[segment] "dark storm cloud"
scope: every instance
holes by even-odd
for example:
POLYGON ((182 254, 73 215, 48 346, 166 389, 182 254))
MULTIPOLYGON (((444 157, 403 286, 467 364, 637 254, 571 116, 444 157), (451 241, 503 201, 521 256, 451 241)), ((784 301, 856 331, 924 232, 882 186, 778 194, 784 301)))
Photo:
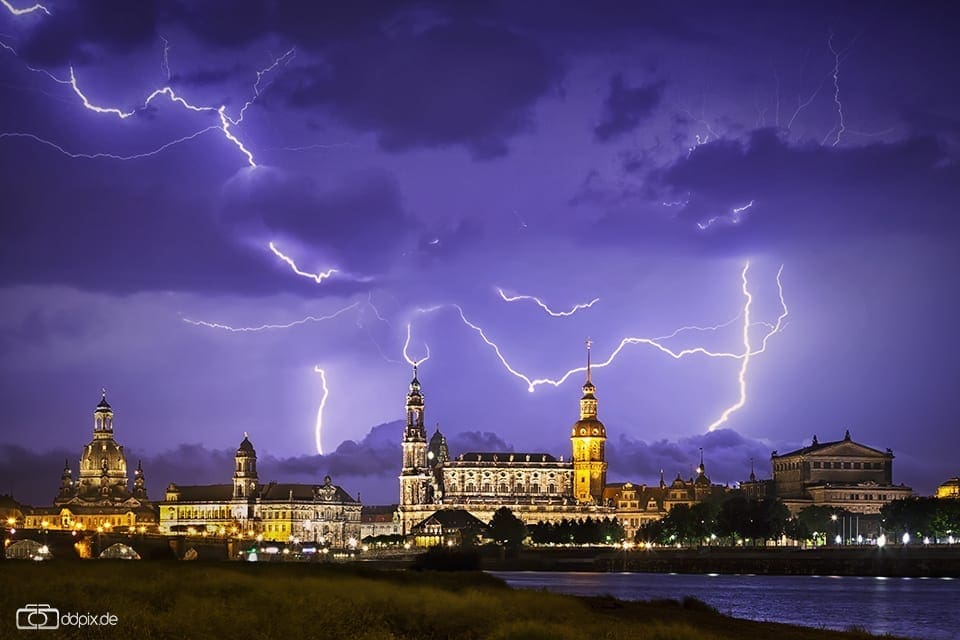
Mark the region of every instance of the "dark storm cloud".
POLYGON ((310 178, 265 168, 231 181, 225 188, 221 216, 227 223, 255 229, 261 223, 270 234, 287 234, 337 259, 337 267, 364 273, 381 269, 400 255, 404 242, 418 225, 404 209, 399 187, 393 175, 379 171, 366 171, 349 174, 338 184, 324 191, 310 178))
POLYGON ((289 74, 278 82, 277 90, 289 92, 291 103, 302 108, 326 105, 344 122, 358 130, 375 132, 383 150, 400 151, 413 148, 465 145, 476 158, 489 159, 507 154, 509 138, 532 128, 531 108, 559 77, 560 68, 535 41, 502 28, 457 22, 432 27, 420 33, 360 40, 330 48, 324 55, 325 64, 289 74))
POLYGON ((78 462, 76 452, 60 449, 39 452, 15 445, 4 444, 0 446, 0 494, 9 494, 22 503, 36 505, 50 505, 58 493, 59 481, 65 461, 74 468, 78 462))
POLYGON ((959 224, 952 205, 960 198, 960 169, 948 149, 934 137, 918 137, 861 146, 823 146, 811 143, 789 144, 773 129, 759 129, 740 139, 722 139, 699 146, 663 168, 651 170, 644 178, 626 175, 609 178, 596 171, 590 173, 571 201, 572 205, 593 205, 607 211, 596 238, 616 242, 642 234, 679 248, 699 246, 725 249, 796 246, 836 241, 855 236, 872 236, 893 233, 923 235, 956 234, 959 224), (733 209, 747 207, 738 215, 733 209), (698 231, 698 223, 709 228, 698 231))
POLYGON ((21 56, 38 65, 55 66, 80 62, 87 58, 96 58, 96 49, 103 49, 110 53, 126 53, 156 40, 157 6, 152 0, 129 2, 122 0, 98 0, 90 2, 82 1, 55 4, 50 14, 39 21, 27 40, 18 49, 21 56))
POLYGON ((811 144, 796 146, 789 144, 770 129, 757 131, 744 141, 722 140, 701 146, 662 173, 660 180, 675 194, 692 194, 682 216, 691 222, 707 220, 714 216, 729 217, 733 208, 755 201, 741 225, 725 227, 732 240, 764 243, 852 235, 868 235, 893 231, 925 233, 956 229, 957 221, 952 207, 960 195, 960 174, 955 161, 947 157, 942 147, 933 138, 915 138, 889 143, 879 143, 856 147, 827 147, 811 144))
POLYGON ((618 73, 611 78, 609 93, 604 104, 604 116, 602 122, 593 129, 598 141, 607 142, 635 129, 648 117, 659 104, 663 93, 664 83, 660 82, 632 88, 626 86, 622 74, 618 73))
POLYGON ((769 477, 769 458, 771 451, 767 445, 757 440, 751 440, 730 429, 721 429, 713 432, 681 438, 674 442, 666 440, 653 441, 649 443, 623 435, 607 443, 607 458, 611 475, 637 482, 651 482, 663 470, 668 484, 678 473, 685 478, 690 478, 691 470, 699 464, 699 448, 703 447, 706 472, 714 483, 732 483, 747 479, 750 472, 750 461, 753 457, 758 478, 769 477))
MULTIPOLYGON (((258 457, 258 473, 261 481, 320 483, 327 474, 353 494, 356 490, 352 484, 364 487, 365 492, 383 501, 394 500, 395 482, 401 458, 402 420, 374 426, 360 441, 346 440, 333 451, 324 455, 311 455, 279 457, 263 453, 265 443, 254 440, 254 446, 260 450, 258 457)), ((131 472, 141 458, 149 496, 155 500, 161 500, 167 484, 209 484, 230 483, 232 476, 235 448, 218 449, 199 444, 182 444, 172 449, 157 453, 127 450, 127 462, 131 472)), ((56 494, 65 458, 76 476, 78 452, 58 449, 40 453, 12 445, 0 445, 0 493, 11 493, 22 502, 35 505, 49 505, 56 494)), ((495 434, 489 432, 469 431, 450 435, 448 441, 452 455, 468 451, 513 451, 512 447, 495 434)))
MULTIPOLYGON (((252 294, 282 291, 309 291, 311 283, 280 268, 263 240, 262 246, 245 246, 229 235, 213 217, 205 212, 195 195, 168 188, 165 180, 137 174, 135 170, 125 165, 114 173, 130 177, 109 184, 79 171, 63 174, 54 189, 37 190, 24 183, 9 184, 4 194, 4 212, 0 219, 0 233, 9 244, 0 255, 0 283, 47 284, 68 284, 84 289, 126 294, 137 291, 172 290, 252 294)), ((339 295, 355 290, 360 285, 331 279, 324 291, 339 295)), ((0 161, 25 162, 8 147, 0 147, 0 161)))
POLYGON ((513 451, 514 447, 506 442, 496 434, 491 432, 468 431, 449 435, 447 439, 451 456, 455 457, 463 453, 472 451, 477 452, 484 452, 513 451))
POLYGON ((287 0, 275 3, 268 3, 257 0, 207 0, 203 2, 182 1, 167 8, 169 20, 184 27, 208 44, 224 48, 241 47, 272 33, 296 42, 298 46, 309 49, 321 48, 330 42, 373 34, 380 31, 381 23, 413 3, 384 0, 356 0, 345 3, 327 3, 308 0, 287 0))

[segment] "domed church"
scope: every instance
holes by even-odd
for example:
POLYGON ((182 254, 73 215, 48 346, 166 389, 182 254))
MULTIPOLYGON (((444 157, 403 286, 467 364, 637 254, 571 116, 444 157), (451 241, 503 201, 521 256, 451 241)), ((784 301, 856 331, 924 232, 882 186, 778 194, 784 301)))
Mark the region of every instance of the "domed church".
POLYGON ((78 474, 75 481, 68 460, 61 475, 60 488, 52 508, 33 509, 27 525, 52 529, 76 529, 148 527, 155 528, 157 519, 154 507, 148 500, 142 467, 139 462, 134 473, 133 489, 130 489, 127 462, 123 447, 114 439, 114 413, 106 398, 106 391, 102 390, 101 398, 94 410, 93 439, 84 447, 79 461, 78 474))

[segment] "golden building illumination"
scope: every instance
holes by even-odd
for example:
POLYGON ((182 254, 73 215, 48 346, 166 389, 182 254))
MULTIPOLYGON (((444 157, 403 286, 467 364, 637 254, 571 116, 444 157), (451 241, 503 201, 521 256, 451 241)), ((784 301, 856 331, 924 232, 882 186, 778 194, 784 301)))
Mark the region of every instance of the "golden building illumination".
POLYGON ((605 427, 597 417, 597 400, 595 394, 595 387, 592 382, 590 352, 592 341, 587 339, 587 362, 586 381, 582 388, 583 395, 580 401, 580 419, 573 426, 571 431, 574 477, 574 496, 579 504, 601 504, 606 480, 607 463, 604 458, 606 436, 605 427))

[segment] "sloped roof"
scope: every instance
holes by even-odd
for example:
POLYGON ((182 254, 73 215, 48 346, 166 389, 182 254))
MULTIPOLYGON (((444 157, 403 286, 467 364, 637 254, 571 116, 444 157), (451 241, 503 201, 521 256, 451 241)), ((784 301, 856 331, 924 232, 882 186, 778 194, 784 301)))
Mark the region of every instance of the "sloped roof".
POLYGON ((378 522, 388 522, 392 521, 399 505, 375 505, 367 506, 365 505, 361 507, 361 522, 367 523, 378 522))
POLYGON ((260 498, 265 501, 289 501, 291 494, 294 500, 305 501, 314 501, 314 490, 319 488, 322 496, 324 486, 329 486, 334 489, 330 502, 358 503, 356 499, 351 496, 341 487, 337 485, 319 485, 292 483, 278 483, 272 482, 260 487, 260 498))
POLYGON ((863 455, 853 452, 858 451, 867 454, 873 454, 877 456, 888 457, 893 457, 893 454, 889 450, 885 452, 854 441, 848 438, 841 440, 821 443, 817 441, 810 445, 787 453, 772 455, 771 459, 789 457, 800 455, 863 455), (842 448, 848 448, 855 451, 843 452, 836 450, 842 448))
POLYGON ((169 488, 175 488, 179 495, 179 501, 190 502, 221 502, 233 499, 233 484, 197 485, 180 485, 174 484, 169 488))
POLYGON ((462 509, 446 509, 435 512, 413 527, 411 531, 415 533, 423 530, 426 526, 439 524, 444 531, 471 529, 475 529, 486 530, 487 524, 474 516, 466 510, 462 509))

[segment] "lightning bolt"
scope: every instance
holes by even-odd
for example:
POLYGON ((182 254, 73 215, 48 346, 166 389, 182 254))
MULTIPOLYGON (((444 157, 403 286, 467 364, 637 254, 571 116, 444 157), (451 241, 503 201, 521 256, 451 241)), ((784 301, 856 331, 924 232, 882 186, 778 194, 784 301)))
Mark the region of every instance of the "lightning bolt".
POLYGON ((295 274, 314 280, 318 284, 319 284, 339 271, 334 268, 329 269, 325 271, 317 273, 313 273, 302 271, 296 264, 293 259, 284 254, 277 248, 273 242, 268 242, 269 249, 278 257, 287 264, 295 274))
POLYGON ((377 319, 390 326, 390 322, 383 316, 373 302, 372 291, 368 293, 368 297, 367 304, 369 308, 373 311, 377 319))
POLYGON ((831 134, 835 132, 835 137, 831 146, 836 146, 840 143, 842 135, 846 130, 845 116, 842 103, 840 99, 840 85, 839 80, 840 68, 843 57, 856 41, 859 35, 855 37, 846 47, 839 51, 836 50, 833 44, 834 33, 830 32, 828 39, 828 47, 831 53, 834 57, 834 66, 831 75, 834 87, 833 99, 837 109, 838 119, 838 123, 825 137, 821 144, 826 144, 827 140, 831 134))
POLYGON ((411 325, 409 322, 406 327, 406 339, 403 346, 403 356, 407 363, 415 367, 429 360, 430 354, 429 346, 425 343, 424 344, 426 354, 424 358, 417 360, 413 360, 408 354, 408 349, 411 339, 411 325))
POLYGON ((4 133, 0 132, 0 139, 7 138, 24 138, 32 140, 38 143, 52 148, 66 156, 75 159, 92 159, 135 160, 153 156, 175 145, 194 139, 207 132, 220 129, 218 125, 214 125, 168 142, 152 150, 133 154, 123 155, 104 152, 88 153, 71 152, 62 146, 33 134, 16 132, 4 133))
MULTIPOLYGON (((233 144, 245 157, 249 166, 253 168, 258 166, 251 151, 236 134, 232 128, 240 125, 248 108, 258 99, 262 92, 261 84, 268 75, 280 66, 288 63, 295 55, 295 49, 291 48, 266 67, 256 72, 256 80, 253 86, 253 96, 242 105, 236 118, 230 116, 225 105, 213 106, 193 104, 169 86, 165 86, 150 93, 139 107, 128 110, 113 106, 102 106, 94 103, 81 88, 73 66, 69 66, 69 77, 65 79, 59 78, 48 71, 27 66, 29 70, 44 74, 59 84, 68 85, 81 102, 84 108, 98 114, 115 116, 123 120, 132 117, 147 108, 158 98, 164 97, 174 104, 190 112, 216 114, 220 124, 205 128, 162 145, 153 151, 127 155, 104 153, 72 153, 56 143, 33 134, 20 132, 0 133, 0 138, 10 137, 30 139, 56 150, 74 159, 84 159, 99 158, 119 160, 132 160, 154 155, 175 145, 195 138, 208 131, 219 129, 226 140, 233 144)), ((169 78, 170 73, 168 61, 169 43, 164 39, 164 56, 162 66, 169 78)), ((17 56, 15 48, 0 42, 3 48, 17 56)))
POLYGON ((15 7, 7 0, 0 0, 0 4, 1 4, 10 11, 9 12, 15 16, 27 15, 40 10, 48 16, 52 13, 43 5, 38 3, 26 8, 19 8, 15 7))
POLYGON ((733 208, 729 216, 714 216, 710 218, 705 222, 698 222, 697 226, 702 232, 719 222, 723 221, 733 225, 737 225, 741 222, 743 218, 742 214, 746 211, 752 208, 754 204, 754 200, 750 200, 747 204, 733 208))
POLYGON ((529 300, 534 302, 548 314, 554 317, 568 317, 581 310, 590 308, 601 299, 599 297, 595 298, 588 303, 579 303, 574 305, 570 310, 558 312, 552 309, 537 297, 528 295, 522 295, 508 296, 501 287, 496 289, 502 299, 506 302, 512 302, 525 300, 529 300))
POLYGON ((317 364, 314 369, 315 373, 319 373, 321 378, 322 396, 318 410, 315 425, 315 441, 318 454, 323 455, 321 436, 323 421, 323 414, 329 394, 325 370, 317 364))
MULTIPOLYGON (((747 285, 748 261, 741 272, 742 287, 746 301, 742 312, 733 320, 710 327, 690 326, 682 327, 664 336, 655 338, 637 337, 624 337, 606 360, 591 364, 596 369, 607 367, 613 363, 626 346, 637 344, 647 345, 674 359, 679 359, 696 354, 714 358, 727 358, 742 361, 738 377, 741 392, 738 401, 723 412, 720 419, 711 424, 709 429, 713 431, 746 403, 746 373, 751 358, 765 352, 770 338, 783 330, 789 311, 784 298, 781 278, 783 267, 779 269, 776 279, 781 312, 775 323, 753 322, 750 315, 753 299, 747 285), (730 325, 739 317, 744 317, 744 351, 740 353, 724 351, 714 351, 702 346, 674 350, 662 343, 671 338, 686 330, 713 331, 730 325), (758 348, 751 345, 749 333, 750 328, 758 325, 766 326, 766 332, 758 348)), ((547 385, 558 387, 575 374, 585 372, 585 365, 574 368, 557 378, 533 378, 514 367, 505 356, 498 344, 491 340, 480 326, 468 319, 460 305, 452 303, 416 309, 417 314, 428 314, 447 308, 455 309, 462 323, 478 334, 483 342, 493 350, 497 358, 508 373, 524 381, 527 385, 528 392, 534 392, 538 386, 547 385)), ((407 343, 410 338, 410 325, 408 325, 407 343)))
POLYGON ((161 36, 160 37, 163 44, 163 49, 161 63, 161 71, 165 76, 168 81, 171 79, 171 72, 169 62, 169 56, 170 46, 168 41, 165 37, 161 36))
POLYGON ((738 376, 739 396, 736 402, 724 410, 718 418, 708 426, 708 431, 712 432, 728 421, 730 415, 742 408, 747 403, 747 393, 746 376, 750 361, 752 356, 764 351, 770 337, 780 329, 789 312, 783 297, 781 278, 783 267, 781 266, 777 274, 777 283, 782 312, 773 328, 768 331, 764 336, 761 348, 755 352, 752 348, 750 338, 750 314, 753 298, 748 286, 747 274, 749 269, 749 262, 747 262, 741 274, 742 292, 746 300, 742 314, 744 319, 743 332, 744 356, 741 360, 738 376))
POLYGON ((287 329, 308 323, 325 321, 334 319, 348 311, 359 307, 360 302, 355 302, 329 315, 321 316, 308 316, 291 322, 280 324, 264 324, 256 326, 235 326, 200 320, 194 320, 186 317, 182 318, 183 322, 187 323, 192 325, 238 333, 253 332, 259 332, 273 330, 287 329))

